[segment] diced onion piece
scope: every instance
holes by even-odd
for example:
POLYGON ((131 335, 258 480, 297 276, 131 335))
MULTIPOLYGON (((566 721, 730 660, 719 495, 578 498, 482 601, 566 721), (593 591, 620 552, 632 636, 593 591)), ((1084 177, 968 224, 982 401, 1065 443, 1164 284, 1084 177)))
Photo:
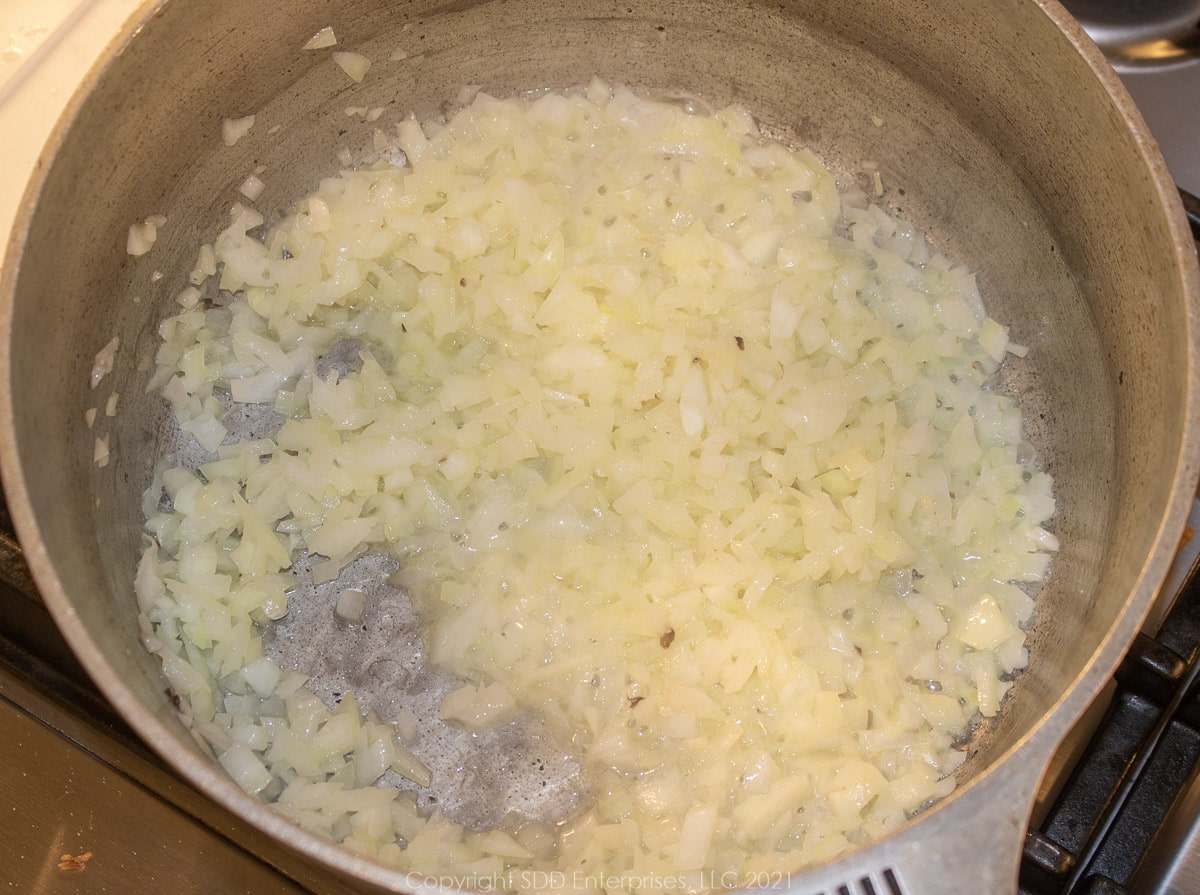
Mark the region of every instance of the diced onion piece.
POLYGON ((416 783, 421 786, 429 786, 434 778, 428 767, 406 748, 397 743, 396 748, 396 758, 389 767, 401 776, 416 783))
POLYGON ((220 763, 240 787, 248 793, 256 794, 262 791, 271 781, 272 775, 254 752, 242 743, 235 743, 219 756, 220 763))
POLYGON ((1007 330, 991 318, 986 318, 980 328, 979 339, 980 345, 997 364, 1003 360, 1009 346, 1007 330))
POLYGON ((439 714, 442 720, 457 722, 471 730, 483 730, 493 726, 502 719, 512 715, 516 705, 511 693, 498 683, 482 686, 466 685, 448 694, 443 700, 439 714))
POLYGON ((332 26, 326 26, 314 34, 312 38, 304 44, 303 49, 308 50, 313 50, 325 48, 336 45, 337 39, 334 30, 332 26))
POLYGON ((257 200, 262 193, 265 187, 264 182, 255 174, 250 174, 242 183, 239 187, 239 192, 251 201, 257 200))
POLYGON ((1012 636, 1014 629, 997 603, 991 596, 984 596, 971 610, 959 635, 960 639, 975 650, 992 650, 1012 636))
POLYGON ((156 242, 158 229, 166 222, 165 216, 157 215, 149 218, 142 222, 131 225, 128 232, 126 248, 128 255, 139 256, 147 254, 156 242))
POLYGON ((242 404, 264 404, 273 402, 287 380, 287 376, 276 371, 267 370, 256 375, 230 380, 230 395, 233 400, 242 404))
POLYGON ((271 695, 275 690, 282 676, 279 666, 271 658, 263 657, 243 669, 242 675, 258 695, 265 698, 271 695))
POLYGON ((473 839, 472 844, 486 854, 495 855, 503 857, 529 860, 534 857, 534 853, 519 843, 510 835, 500 830, 493 829, 483 833, 473 839))
POLYGON ((361 83, 371 63, 368 58, 358 53, 345 51, 339 51, 332 54, 333 61, 356 83, 361 83))
POLYGON ((114 336, 95 356, 90 377, 90 385, 94 389, 104 377, 112 370, 120 341, 118 336, 114 336))
POLYGON ((340 591, 335 610, 338 617, 347 622, 356 623, 362 620, 365 608, 365 594, 361 589, 347 588, 340 591))
POLYGON ((95 464, 99 467, 103 467, 107 466, 110 457, 109 444, 109 436, 105 435, 96 437, 94 443, 93 459, 95 464))
POLYGON ((674 865, 681 870, 697 870, 706 866, 708 855, 718 819, 718 813, 715 805, 697 805, 688 810, 684 818, 674 856, 674 865))
POLYGON ((232 119, 228 118, 222 119, 222 137, 225 145, 231 147, 250 131, 255 121, 254 114, 240 118, 232 119))

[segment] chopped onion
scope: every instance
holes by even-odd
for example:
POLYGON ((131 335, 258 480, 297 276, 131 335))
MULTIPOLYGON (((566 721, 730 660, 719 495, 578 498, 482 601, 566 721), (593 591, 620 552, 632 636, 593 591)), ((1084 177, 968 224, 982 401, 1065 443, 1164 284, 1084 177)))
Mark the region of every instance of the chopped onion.
POLYGON ((352 623, 361 621, 365 608, 365 593, 358 589, 347 588, 341 591, 338 598, 335 611, 339 618, 352 623))
POLYGON ((98 467, 102 467, 107 466, 110 457, 109 444, 109 437, 107 435, 100 437, 96 437, 94 444, 93 460, 98 467))
POLYGON ((140 256, 148 253, 155 243, 157 238, 157 231, 166 221, 166 217, 159 215, 154 215, 139 224, 132 224, 128 232, 126 249, 128 254, 135 256, 140 256))
POLYGON ((302 48, 306 50, 312 50, 326 48, 337 44, 337 39, 334 30, 332 26, 327 26, 318 31, 313 36, 302 48))
POLYGON ((90 385, 94 389, 99 383, 113 368, 115 357, 120 341, 118 336, 115 336, 96 354, 90 376, 90 385))
POLYGON ((250 115, 245 117, 234 119, 227 118, 222 120, 222 137, 226 146, 233 146, 250 131, 255 121, 255 115, 250 115))
POLYGON ((361 83, 372 62, 364 56, 354 52, 341 51, 331 54, 334 61, 355 83, 361 83))
POLYGON ((265 187, 264 182, 255 174, 250 174, 242 183, 239 187, 239 191, 248 199, 252 201, 258 199, 265 187))
POLYGON ((485 686, 466 685, 448 694, 442 702, 440 717, 444 720, 455 721, 473 730, 484 730, 511 716, 515 710, 516 704, 514 698, 502 685, 493 683, 485 686))
MULTIPOLYGON (((397 161, 332 176, 267 233, 261 213, 237 205, 227 228, 199 253, 190 289, 216 273, 234 297, 221 307, 190 306, 163 323, 155 385, 212 462, 159 469, 145 499, 148 544, 134 582, 147 643, 199 730, 235 778, 300 823, 369 855, 430 875, 482 867, 720 877, 721 872, 795 868, 841 855, 949 793, 967 753, 957 747, 980 717, 994 716, 1027 656, 1024 633, 1057 541, 1047 527, 1055 509, 1050 478, 1036 469, 1017 405, 994 387, 1000 363, 1023 352, 985 312, 974 277, 858 192, 842 193, 814 155, 766 141, 746 111, 648 100, 595 80, 585 90, 503 102, 466 87, 460 112, 442 125, 406 119, 374 142, 397 161), (594 797, 562 831, 536 824, 470 832, 391 787, 392 773, 429 787, 413 717, 403 713, 392 727, 362 714, 352 694, 329 706, 264 656, 260 628, 285 615, 300 550, 320 586, 369 551, 403 557, 397 580, 422 616, 428 660, 463 683, 441 698, 440 719, 482 736, 531 713, 570 733, 584 751, 594 797), (272 437, 229 444, 218 389, 238 404, 267 404, 286 422, 272 437)), ((352 625, 365 618, 366 592, 341 588, 334 612, 352 625)), ((356 82, 370 63, 356 53, 333 54, 356 82)))

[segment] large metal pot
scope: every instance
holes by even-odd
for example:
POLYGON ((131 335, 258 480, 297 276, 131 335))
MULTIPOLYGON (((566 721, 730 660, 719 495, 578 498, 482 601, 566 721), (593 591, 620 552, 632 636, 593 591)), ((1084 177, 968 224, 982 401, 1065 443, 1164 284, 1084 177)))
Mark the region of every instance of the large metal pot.
POLYGON ((13 515, 35 577, 60 627, 97 683, 138 733, 204 793, 308 856, 365 885, 402 889, 414 883, 298 829, 243 793, 207 757, 177 718, 155 662, 139 644, 131 582, 140 538, 140 501, 161 436, 162 407, 143 392, 156 329, 201 243, 218 228, 242 178, 261 163, 271 172, 259 207, 279 211, 334 169, 339 145, 363 145, 375 125, 343 114, 347 104, 432 114, 464 84, 477 84, 494 94, 583 83, 593 74, 633 86, 691 90, 715 103, 742 102, 772 129, 813 146, 850 179, 880 171, 886 202, 929 231, 950 254, 975 269, 989 310, 1033 350, 1009 378, 1029 417, 1030 434, 1057 483, 1059 553, 1032 637, 1032 660, 998 721, 980 737, 955 794, 890 837, 834 864, 791 878, 793 892, 1001 892, 1014 890, 1019 846, 1036 783, 1057 742, 1110 675, 1138 628, 1175 546, 1196 475, 1200 282, 1177 196, 1141 119, 1098 53, 1053 0, 996 0, 986 3, 857 0, 609 2, 326 0, 171 0, 147 6, 127 25, 72 102, 26 195, 3 269, 2 472, 13 515), (113 462, 98 468, 84 414, 98 399, 87 383, 95 355, 115 334, 121 340, 110 388, 121 395, 116 418, 100 417, 113 462), (307 38, 333 24, 342 44, 376 61, 363 84, 355 87, 324 55, 300 50, 307 38), (159 212, 169 218, 151 255, 132 259, 123 246, 129 225, 159 212), (256 114, 256 129, 230 149, 220 139, 221 118, 256 114), (410 58, 388 61, 399 46, 410 58))

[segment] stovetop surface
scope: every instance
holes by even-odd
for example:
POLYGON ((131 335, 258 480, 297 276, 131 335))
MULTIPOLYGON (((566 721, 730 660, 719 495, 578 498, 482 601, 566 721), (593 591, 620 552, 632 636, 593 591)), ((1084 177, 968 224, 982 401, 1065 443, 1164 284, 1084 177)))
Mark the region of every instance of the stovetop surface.
MULTIPOLYGON (((1164 855, 1167 839, 1183 844, 1199 821, 1193 809, 1200 794, 1200 706, 1196 685, 1200 672, 1200 571, 1193 561, 1177 599, 1154 635, 1139 634, 1090 721, 1096 725, 1070 770, 1057 784, 1059 790, 1040 805, 1027 839, 1021 871, 1021 895, 1161 895, 1200 891, 1200 877, 1188 876, 1188 863, 1164 855)), ((1180 564, 1186 563, 1191 551, 1183 551, 1180 564)))

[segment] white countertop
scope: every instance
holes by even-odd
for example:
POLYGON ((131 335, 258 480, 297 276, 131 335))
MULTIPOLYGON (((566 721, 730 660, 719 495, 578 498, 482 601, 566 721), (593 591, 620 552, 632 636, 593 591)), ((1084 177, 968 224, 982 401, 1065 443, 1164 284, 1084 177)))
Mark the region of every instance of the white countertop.
POLYGON ((0 247, 6 246, 19 202, 41 150, 74 91, 98 56, 143 0, 0 0, 0 132, 3 136, 0 181, 0 247))
POLYGON ((0 88, 5 84, 79 4, 79 0, 39 0, 31 3, 26 0, 12 0, 0 5, 0 88))

